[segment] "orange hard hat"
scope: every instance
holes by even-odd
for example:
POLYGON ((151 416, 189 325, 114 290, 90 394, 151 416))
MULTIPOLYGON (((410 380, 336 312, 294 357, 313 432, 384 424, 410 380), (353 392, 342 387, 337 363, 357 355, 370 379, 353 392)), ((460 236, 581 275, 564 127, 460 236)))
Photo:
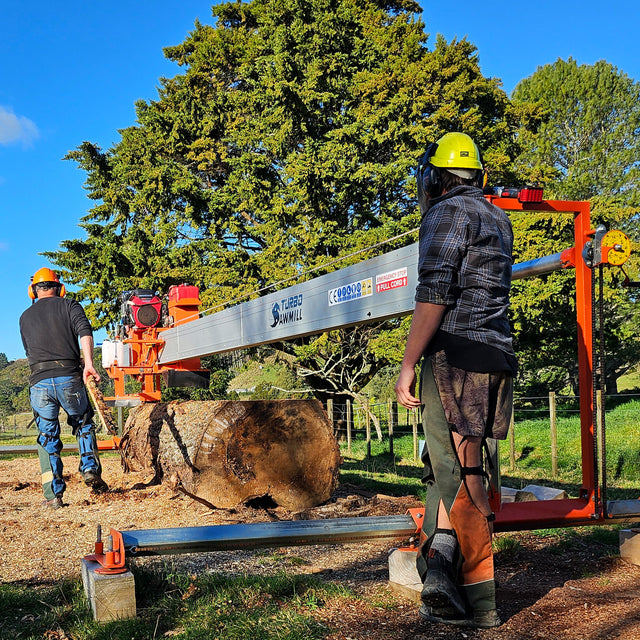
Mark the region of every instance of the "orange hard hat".
POLYGON ((31 299, 35 299, 37 297, 35 289, 35 285, 42 283, 53 283, 58 285, 58 294, 61 298, 65 295, 66 291, 64 284, 61 283, 57 274, 52 270, 48 268, 41 268, 32 276, 28 291, 28 294, 31 299))

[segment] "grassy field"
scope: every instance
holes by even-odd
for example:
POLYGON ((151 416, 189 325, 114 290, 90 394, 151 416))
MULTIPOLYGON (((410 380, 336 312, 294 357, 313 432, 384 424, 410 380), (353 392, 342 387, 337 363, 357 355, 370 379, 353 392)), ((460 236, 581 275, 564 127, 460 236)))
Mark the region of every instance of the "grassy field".
MULTIPOLYGON (((552 457, 550 423, 546 409, 517 412, 514 428, 514 452, 515 464, 511 467, 509 441, 500 442, 500 466, 503 485, 518 489, 530 483, 540 484, 562 488, 572 497, 577 497, 582 478, 582 460, 579 413, 577 407, 569 405, 558 410, 557 425, 557 444, 558 476, 552 477, 552 457)), ((398 435, 398 428, 394 440, 394 457, 388 456, 389 446, 388 438, 378 442, 374 434, 371 444, 371 458, 366 458, 366 444, 364 430, 354 430, 350 452, 343 446, 344 463, 341 476, 345 481, 363 484, 374 490, 385 493, 397 493, 399 487, 422 497, 421 464, 413 460, 413 437, 404 430, 405 435, 398 435)), ((617 406, 607 409, 605 417, 606 435, 606 448, 605 453, 609 498, 636 498, 640 493, 640 400, 633 398, 626 400, 620 395, 616 400, 617 406)))
MULTIPOLYGON (((326 637, 328 630, 314 618, 313 612, 320 607, 348 606, 386 608, 389 602, 366 603, 344 587, 312 577, 281 574, 275 577, 256 577, 232 578, 215 574, 196 576, 177 575, 169 571, 155 573, 140 567, 133 567, 137 585, 145 585, 136 595, 140 614, 135 620, 94 624, 79 580, 41 587, 0 584, 0 637, 13 639, 72 638, 80 640, 123 640, 172 637, 182 640, 208 638, 245 639, 250 628, 252 639, 312 640, 326 637)), ((530 483, 551 485, 566 490, 570 496, 576 496, 581 483, 581 459, 578 415, 569 411, 558 418, 558 478, 551 479, 551 451, 548 418, 518 419, 514 427, 516 464, 510 469, 508 443, 502 443, 500 453, 503 485, 518 488, 530 483)), ((408 434, 394 440, 394 456, 389 455, 389 441, 372 440, 370 457, 366 456, 364 432, 357 430, 350 451, 342 444, 343 462, 340 481, 365 486, 373 491, 393 495, 424 495, 421 465, 413 460, 413 436, 408 434)), ((637 498, 640 494, 640 454, 639 449, 640 401, 633 399, 606 412, 609 498, 637 498)), ((611 553, 616 553, 617 530, 615 526, 555 530, 551 532, 559 553, 569 545, 595 543, 608 545, 611 553)), ((495 540, 495 553, 508 554, 518 551, 518 535, 500 535, 495 540)), ((5 438, 1 444, 19 444, 35 437, 5 438)), ((547 537, 551 533, 546 530, 538 533, 547 537)))
POLYGON ((224 638, 230 640, 246 640, 249 632, 252 640, 313 640, 326 637, 327 629, 311 616, 312 611, 337 599, 344 603, 358 600, 342 587, 305 576, 248 577, 230 578, 216 574, 193 576, 154 573, 138 567, 134 569, 136 585, 145 585, 135 593, 139 615, 136 619, 100 624, 94 623, 86 602, 80 581, 65 581, 53 587, 29 588, 13 585, 0 585, 0 637, 33 640, 47 638, 89 640, 130 640, 172 637, 182 640, 201 640, 205 638, 224 638))

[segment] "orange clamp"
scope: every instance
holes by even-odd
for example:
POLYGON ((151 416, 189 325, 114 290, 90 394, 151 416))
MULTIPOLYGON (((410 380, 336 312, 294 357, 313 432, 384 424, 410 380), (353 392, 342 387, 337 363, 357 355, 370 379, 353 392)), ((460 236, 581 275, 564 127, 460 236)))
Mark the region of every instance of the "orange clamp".
POLYGON ((97 574, 106 575, 123 573, 127 571, 125 564, 125 553, 122 533, 114 529, 110 529, 110 541, 107 545, 107 551, 104 550, 104 544, 101 538, 101 527, 98 525, 98 533, 96 542, 94 548, 94 553, 85 557, 86 560, 96 562, 102 566, 95 570, 97 574))

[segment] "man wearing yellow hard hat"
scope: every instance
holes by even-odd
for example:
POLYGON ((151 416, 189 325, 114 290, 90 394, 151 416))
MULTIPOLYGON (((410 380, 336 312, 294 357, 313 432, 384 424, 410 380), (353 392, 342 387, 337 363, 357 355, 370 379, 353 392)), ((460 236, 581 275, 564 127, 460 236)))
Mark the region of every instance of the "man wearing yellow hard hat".
POLYGON ((512 408, 513 378, 517 367, 507 315, 511 279, 513 232, 506 213, 483 198, 484 169, 481 153, 470 136, 456 131, 429 145, 417 169, 418 200, 422 216, 419 243, 418 280, 415 311, 396 388, 397 400, 408 409, 423 406, 425 445, 422 457, 427 494, 418 565, 423 584, 420 618, 466 627, 488 628, 500 625, 496 607, 493 557, 491 547, 493 515, 484 481, 483 446, 487 438, 506 439, 512 408), (416 376, 415 367, 422 358, 419 399, 415 394, 416 376))
POLYGON ((45 504, 48 508, 57 509, 64 506, 63 497, 66 487, 63 475, 63 463, 60 454, 63 445, 60 436, 59 412, 61 407, 67 413, 68 421, 78 442, 80 460, 79 469, 84 481, 95 493, 109 489, 101 476, 101 468, 92 418, 93 413, 84 384, 91 376, 98 382, 100 378, 93 365, 93 339, 92 328, 81 305, 77 302, 65 297, 65 287, 55 272, 48 268, 41 268, 32 277, 28 292, 33 303, 20 317, 20 332, 30 368, 30 400, 39 434, 37 440, 45 504))

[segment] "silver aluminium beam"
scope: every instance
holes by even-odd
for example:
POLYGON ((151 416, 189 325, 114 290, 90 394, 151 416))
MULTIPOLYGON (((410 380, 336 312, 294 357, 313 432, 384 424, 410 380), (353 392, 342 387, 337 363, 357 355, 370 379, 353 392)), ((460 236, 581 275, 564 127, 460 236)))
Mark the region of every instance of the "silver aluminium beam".
MULTIPOLYGON (((408 246, 238 305, 167 330, 161 334, 165 342, 159 363, 166 364, 193 357, 198 357, 292 339, 373 321, 379 321, 412 313, 415 305, 414 298, 417 280, 418 243, 408 246)), ((562 268, 559 254, 514 265, 513 279, 545 274, 562 268)))
POLYGON ((410 515, 312 520, 287 521, 209 526, 121 531, 126 556, 143 556, 276 547, 322 544, 333 544, 381 539, 409 537, 416 533, 416 525, 410 515))
MULTIPOLYGON (((38 453, 37 445, 4 445, 0 447, 0 454, 23 455, 25 454, 38 453)), ((64 452, 71 451, 78 451, 78 443, 64 443, 62 451, 64 452)))

